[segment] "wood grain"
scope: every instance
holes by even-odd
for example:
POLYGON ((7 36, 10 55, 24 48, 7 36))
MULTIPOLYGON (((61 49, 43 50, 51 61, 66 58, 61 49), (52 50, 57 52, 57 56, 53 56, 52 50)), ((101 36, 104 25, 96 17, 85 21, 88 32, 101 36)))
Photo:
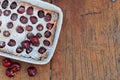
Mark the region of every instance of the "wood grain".
MULTIPOLYGON (((1 63, 0 64, 0 80, 120 80, 120 28, 120 1, 118 0, 114 2, 110 0, 43 0, 56 5, 62 8, 64 15, 63 24, 58 44, 56 49, 55 54, 52 59, 51 62, 45 65, 34 65, 26 63, 20 62, 22 66, 22 67, 21 71, 17 73, 16 77, 10 79, 10 78, 6 77, 4 72, 6 68, 3 67, 1 63), (38 74, 34 77, 29 77, 27 73, 26 74, 26 70, 28 66, 34 66, 38 69, 38 74)), ((1 57, 0 61, 2 61, 3 57, 1 57)))
POLYGON ((52 80, 119 80, 118 67, 117 57, 119 56, 119 48, 118 50, 117 48, 118 52, 116 52, 116 46, 120 45, 114 40, 114 36, 119 42, 119 27, 118 22, 119 24, 118 15, 119 10, 118 6, 119 2, 118 1, 114 2, 114 3, 109 0, 100 0, 102 1, 96 0, 78 0, 72 1, 74 0, 61 1, 57 0, 53 0, 53 3, 61 7, 62 7, 64 14, 64 21, 62 30, 58 46, 56 52, 56 53, 52 61, 52 80), (58 67, 55 66, 60 66, 58 70, 58 67), (117 17, 117 22, 116 20, 117 17), (63 72, 62 74, 60 73, 63 72))

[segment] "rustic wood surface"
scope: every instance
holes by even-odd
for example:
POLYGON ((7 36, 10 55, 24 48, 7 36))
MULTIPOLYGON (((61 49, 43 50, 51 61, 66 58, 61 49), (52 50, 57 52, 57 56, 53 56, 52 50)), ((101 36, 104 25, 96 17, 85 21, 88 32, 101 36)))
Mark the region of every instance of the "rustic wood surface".
MULTIPOLYGON (((27 74, 26 70, 28 66, 32 65, 27 63, 20 62, 22 66, 21 72, 20 70, 15 77, 10 79, 11 78, 6 77, 5 73, 5 69, 0 62, 0 80, 120 80, 120 0, 115 0, 117 1, 113 2, 110 0, 44 0, 50 3, 54 4, 62 8, 64 15, 64 19, 62 28, 61 33, 55 54, 52 59, 51 62, 45 65, 33 65, 37 68, 38 72, 38 74, 34 77, 29 77, 27 74)), ((4 58, 2 57, 1 57, 0 61, 4 58)))

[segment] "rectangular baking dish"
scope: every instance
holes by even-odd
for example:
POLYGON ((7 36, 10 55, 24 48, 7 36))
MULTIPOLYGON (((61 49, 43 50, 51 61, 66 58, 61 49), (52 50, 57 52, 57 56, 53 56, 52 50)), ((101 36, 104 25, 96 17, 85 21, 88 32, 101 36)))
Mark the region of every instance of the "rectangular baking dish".
POLYGON ((53 44, 54 45, 50 46, 50 50, 49 53, 50 53, 48 57, 45 59, 41 61, 32 59, 31 58, 27 58, 20 56, 16 56, 11 54, 0 52, 0 56, 2 56, 17 60, 29 63, 36 64, 42 64, 40 65, 45 64, 47 64, 49 61, 50 63, 50 61, 54 54, 58 41, 58 40, 60 33, 62 25, 63 18, 63 14, 62 10, 58 7, 52 4, 39 0, 33 0, 35 1, 31 0, 22 0, 20 1, 26 2, 31 4, 42 8, 45 9, 51 10, 57 12, 59 15, 58 23, 56 29, 55 35, 54 39, 53 44))

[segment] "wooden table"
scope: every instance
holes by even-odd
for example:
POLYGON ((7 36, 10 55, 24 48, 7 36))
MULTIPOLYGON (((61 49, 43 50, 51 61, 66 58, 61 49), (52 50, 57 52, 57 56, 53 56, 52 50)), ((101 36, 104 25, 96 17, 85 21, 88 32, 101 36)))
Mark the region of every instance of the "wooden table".
MULTIPOLYGON (((64 19, 61 33, 58 45, 57 46, 54 57, 52 58, 51 62, 45 65, 34 65, 37 69, 38 70, 38 74, 34 77, 29 77, 27 74, 26 70, 28 66, 33 65, 26 63, 20 62, 22 66, 22 67, 21 71, 17 73, 17 75, 13 78, 9 78, 5 76, 5 69, 0 62, 0 80, 120 80, 120 22, 120 0, 115 0, 117 1, 113 2, 110 0, 51 0, 45 0, 62 8, 64 15, 64 19)), ((0 60, 4 59, 3 58, 2 56, 0 60)))

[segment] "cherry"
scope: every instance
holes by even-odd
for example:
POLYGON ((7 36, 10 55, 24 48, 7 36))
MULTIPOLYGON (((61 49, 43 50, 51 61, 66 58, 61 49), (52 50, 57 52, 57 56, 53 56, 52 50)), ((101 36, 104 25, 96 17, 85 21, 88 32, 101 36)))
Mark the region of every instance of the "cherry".
POLYGON ((40 43, 38 37, 36 36, 32 36, 34 37, 30 38, 30 42, 31 42, 33 46, 39 46, 40 43))
POLYGON ((27 55, 28 54, 34 49, 31 47, 27 49, 26 50, 27 55))
POLYGON ((2 21, 0 21, 0 27, 2 25, 2 21))
POLYGON ((16 45, 16 41, 12 39, 10 39, 8 43, 8 45, 12 47, 16 45))
POLYGON ((19 14, 14 13, 11 15, 11 20, 15 21, 16 19, 17 21, 18 15, 19 14))
POLYGON ((22 48, 24 47, 18 46, 16 50, 17 53, 19 53, 23 52, 24 49, 22 48))
POLYGON ((4 0, 1 5, 3 9, 6 9, 9 3, 8 0, 4 0))
POLYGON ((30 41, 28 40, 24 40, 24 42, 23 40, 21 44, 23 48, 28 49, 30 48, 30 41))
POLYGON ((10 67, 12 63, 10 59, 8 58, 6 58, 2 60, 2 65, 5 67, 10 67))
POLYGON ((47 51, 46 50, 44 47, 40 47, 38 50, 39 53, 42 54, 47 51))
POLYGON ((2 14, 2 10, 0 8, 0 17, 2 14))
POLYGON ((19 33, 23 33, 24 30, 22 26, 18 26, 16 29, 17 32, 19 33))
POLYGON ((17 7, 17 3, 16 2, 12 2, 10 6, 11 9, 15 9, 17 7))
POLYGON ((10 10, 6 10, 2 13, 6 16, 8 16, 12 13, 11 12, 10 10))
POLYGON ((10 32, 8 31, 4 31, 3 34, 5 37, 9 37, 10 36, 10 32))
POLYGON ((31 15, 30 20, 32 24, 36 24, 38 20, 36 16, 32 16, 31 15))
POLYGON ((34 28, 30 25, 27 25, 26 28, 27 31, 32 31, 33 29, 34 28))
POLYGON ((51 20, 52 17, 50 13, 47 13, 45 16, 44 20, 47 22, 51 20))
POLYGON ((26 12, 28 15, 32 15, 33 13, 33 9, 34 11, 33 7, 28 7, 26 11, 26 12))
POLYGON ((26 24, 28 21, 27 17, 23 16, 20 17, 20 22, 24 24, 26 24))
POLYGON ((38 31, 42 31, 43 30, 43 26, 40 24, 38 24, 36 28, 37 28, 38 31))
POLYGON ((10 69, 11 67, 13 71, 16 72, 20 70, 21 69, 21 65, 17 62, 13 62, 10 67, 10 69))
POLYGON ((28 33, 27 36, 28 39, 30 39, 35 35, 32 33, 28 33))
POLYGON ((50 41, 46 40, 44 40, 43 43, 45 46, 49 46, 50 45, 50 41))
POLYGON ((51 30, 53 28, 54 24, 50 23, 47 23, 46 28, 47 26, 47 29, 51 30))
POLYGON ((18 13, 23 14, 25 11, 25 7, 24 6, 20 6, 17 10, 18 13))
POLYGON ((13 62, 13 64, 9 58, 6 58, 2 60, 2 62, 3 66, 8 67, 6 70, 6 76, 10 77, 10 78, 15 76, 16 72, 20 71, 21 67, 21 65, 17 62, 13 62))
POLYGON ((28 67, 27 71, 29 76, 32 77, 36 75, 37 73, 37 69, 35 67, 31 66, 29 67, 28 67))
POLYGON ((15 76, 15 72, 11 69, 13 68, 7 68, 6 71, 6 76, 10 77, 10 78, 15 76))
POLYGON ((44 34, 45 37, 48 38, 50 37, 52 33, 50 31, 46 31, 44 34))
POLYGON ((38 17, 40 18, 42 18, 46 15, 44 15, 44 11, 43 10, 39 10, 38 13, 38 17))
POLYGON ((4 48, 6 45, 5 41, 0 41, 0 48, 4 48))
POLYGON ((7 25, 7 26, 10 30, 13 26, 13 23, 12 22, 8 22, 7 25))
POLYGON ((39 38, 41 38, 43 36, 39 33, 38 33, 35 35, 39 38))

